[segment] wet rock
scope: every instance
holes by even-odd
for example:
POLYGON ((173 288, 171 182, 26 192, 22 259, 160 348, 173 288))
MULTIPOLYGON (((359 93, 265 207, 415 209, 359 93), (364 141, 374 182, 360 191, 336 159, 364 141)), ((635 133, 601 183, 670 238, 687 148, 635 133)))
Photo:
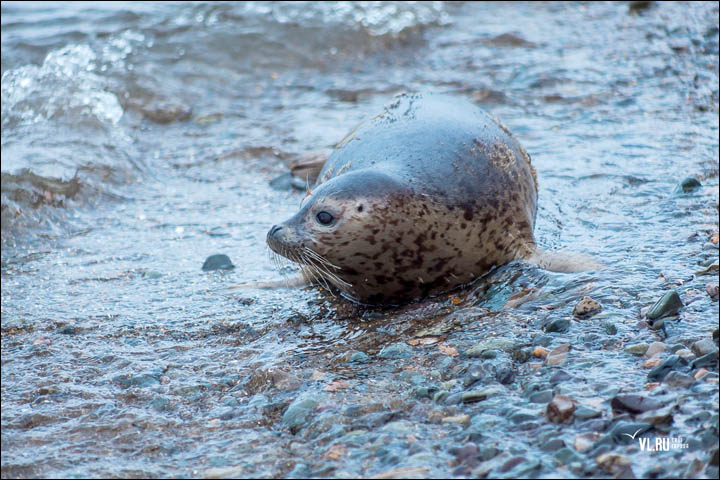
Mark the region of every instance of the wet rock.
POLYGON ((498 382, 503 385, 508 385, 514 382, 516 376, 516 372, 512 367, 508 366, 501 366, 496 369, 495 377, 498 382))
POLYGON ((642 423, 647 423, 651 424, 655 427, 658 427, 662 425, 666 425, 672 423, 672 412, 675 406, 672 405, 659 409, 649 411, 642 414, 637 417, 637 420, 642 423))
POLYGON ((717 366, 718 362, 718 356, 717 352, 712 352, 697 358, 691 362, 691 368, 706 368, 713 367, 717 366))
POLYGON ((600 417, 602 412, 590 408, 583 405, 578 405, 574 413, 575 418, 582 420, 600 417))
POLYGON ((575 317, 582 318, 590 317, 600 311, 602 307, 598 302, 587 296, 585 296, 576 304, 573 310, 573 314, 575 317))
POLYGON ((468 387, 479 381, 485 381, 493 375, 493 372, 482 363, 473 363, 468 369, 467 373, 463 379, 463 386, 468 387))
POLYGON ((634 0, 629 2, 628 9, 629 13, 634 13, 636 14, 643 11, 647 10, 653 6, 656 2, 649 0, 634 0))
POLYGON ((689 350, 685 348, 678 350, 674 353, 680 358, 688 363, 695 359, 695 355, 689 350))
POLYGON ((671 371, 663 379, 662 383, 667 385, 671 387, 681 387, 686 388, 690 386, 696 382, 695 378, 687 374, 675 371, 671 371))
POLYGON ((708 294, 712 299, 717 300, 720 296, 720 286, 717 284, 711 283, 707 283, 705 289, 708 294))
POLYGON ((294 434, 295 434, 308 424, 311 420, 316 408, 319 404, 318 400, 314 397, 310 396, 300 396, 293 401, 288 407, 282 417, 282 425, 286 427, 294 434))
POLYGON ((553 397, 553 390, 543 390, 541 391, 535 392, 529 396, 529 401, 532 403, 547 403, 551 401, 553 397))
POLYGON ((504 350, 511 346, 512 346, 512 341, 504 338, 496 337, 497 338, 492 338, 482 341, 465 351, 465 355, 474 358, 482 357, 483 353, 489 350, 504 350))
POLYGON ((615 324, 607 320, 602 320, 601 325, 605 332, 609 335, 616 335, 617 333, 617 328, 615 324))
POLYGON ((694 343, 691 347, 692 351, 697 357, 701 357, 708 354, 718 352, 718 348, 713 341, 709 338, 705 338, 694 343))
POLYGON ((519 363, 524 363, 528 361, 532 356, 533 349, 529 347, 524 347, 526 348, 521 348, 513 350, 511 357, 515 361, 519 363))
POLYGON ((670 355, 658 365, 650 370, 647 377, 649 381, 660 381, 672 370, 682 365, 679 355, 670 355))
POLYGON ((438 390, 438 388, 434 386, 420 386, 415 388, 412 392, 412 396, 418 399, 431 398, 438 390))
POLYGON ((662 342, 653 342, 648 348, 648 349, 645 354, 646 357, 650 358, 660 353, 662 353, 666 350, 667 346, 662 342))
POLYGON ((541 346, 537 346, 532 349, 532 354, 534 357, 543 359, 547 357, 548 350, 545 348, 541 346))
POLYGON ((560 345, 549 352, 546 358, 546 364, 552 366, 560 365, 563 364, 570 349, 571 348, 569 344, 560 345))
POLYGON ((614 410, 623 411, 627 411, 631 413, 641 413, 660 408, 663 406, 658 400, 641 395, 635 394, 620 394, 612 398, 611 402, 611 406, 614 410))
POLYGON ((553 320, 546 325, 544 329, 546 333, 563 333, 568 331, 570 327, 570 320, 562 318, 558 318, 553 320))
POLYGON ((452 416, 444 417, 441 419, 441 423, 451 423, 464 424, 462 425, 468 424, 470 420, 470 416, 466 414, 459 414, 452 416))
POLYGON ((413 352, 410 346, 403 342, 393 343, 382 348, 378 355, 380 358, 391 359, 397 359, 408 358, 412 356, 413 352))
POLYGON ((576 451, 583 452, 589 450, 598 442, 603 438, 602 434, 598 432, 588 432, 576 435, 573 445, 576 451))
POLYGON ((519 410, 511 414, 508 418, 512 423, 516 424, 520 424, 533 421, 537 419, 537 414, 526 410, 519 410))
POLYGON ((546 409, 546 414, 550 422, 559 424, 568 422, 572 417, 576 407, 572 399, 565 395, 558 394, 553 397, 546 409))
POLYGON ((203 478, 212 479, 235 478, 241 478, 247 475, 243 466, 234 466, 230 467, 215 467, 207 469, 202 476, 203 478))
POLYGON ((554 458, 562 465, 568 465, 572 463, 579 462, 577 463, 584 461, 583 457, 571 449, 569 448, 561 448, 555 451, 554 458))
POLYGON ((447 390, 439 390, 432 396, 432 400, 436 403, 444 403, 446 399, 450 394, 447 390))
POLYGON ((350 363, 365 363, 369 360, 369 356, 365 353, 361 351, 355 351, 349 355, 347 362, 350 363))
POLYGON ((532 340, 532 345, 535 346, 547 347, 553 343, 554 339, 555 338, 551 335, 544 334, 540 334, 535 336, 532 340))
POLYGON ((549 379, 549 383, 552 385, 556 385, 563 382, 568 381, 574 378, 574 377, 565 371, 558 369, 549 379))
POLYGON ((639 343, 637 344, 630 345, 624 348, 624 352, 632 355, 641 356, 645 354, 650 346, 646 343, 639 343))
POLYGON ((691 177, 687 177, 681 181, 676 190, 676 191, 681 192, 688 193, 692 192, 696 190, 702 186, 701 182, 696 179, 691 177))
POLYGON ((463 403, 472 403, 482 401, 503 391, 502 388, 492 386, 482 389, 469 391, 462 394, 462 399, 463 403))
POLYGON ((614 475, 626 471, 631 466, 631 462, 630 458, 624 455, 613 453, 605 453, 596 457, 596 463, 606 472, 614 475))
POLYGON ((647 314, 647 318, 650 320, 660 319, 660 318, 676 314, 684 305, 679 296, 676 290, 672 289, 664 294, 650 309, 647 314))
POLYGON ((565 441, 561 438, 553 434, 553 437, 541 440, 540 449, 547 452, 553 452, 566 447, 565 441))
POLYGON ((224 254, 216 254, 208 257, 205 261, 202 267, 202 271, 225 270, 229 270, 235 268, 228 256, 224 254))
POLYGON ((445 397, 443 401, 447 405, 454 405, 458 404, 462 402, 462 392, 458 392, 456 393, 450 394, 445 397))
POLYGON ((252 374, 246 385, 247 391, 252 394, 262 392, 274 388, 281 390, 291 391, 299 388, 302 384, 301 380, 289 372, 275 368, 257 368, 252 374))

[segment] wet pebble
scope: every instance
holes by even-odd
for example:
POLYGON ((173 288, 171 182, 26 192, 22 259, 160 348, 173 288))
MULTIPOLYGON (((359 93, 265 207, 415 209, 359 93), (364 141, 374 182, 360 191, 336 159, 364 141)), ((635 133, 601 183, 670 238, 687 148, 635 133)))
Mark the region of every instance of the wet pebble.
POLYGON ((570 327, 570 320, 563 318, 558 318, 553 320, 546 325, 544 329, 546 333, 564 333, 568 331, 570 327))
POLYGON ((294 434, 296 433, 312 420, 312 416, 319 403, 317 399, 313 397, 304 395, 295 399, 288 407, 282 417, 282 424, 290 430, 294 434))
POLYGON ((664 343, 660 342, 653 342, 648 348, 644 355, 649 358, 650 358, 656 355, 665 351, 667 347, 664 343))
POLYGON ((636 344, 630 345, 624 348, 624 352, 633 355, 640 356, 645 355, 649 347, 648 343, 638 343, 636 344))
POLYGON ((649 381, 660 381, 673 369, 683 364, 678 355, 671 355, 666 358, 659 364, 655 367, 651 369, 647 376, 649 381))
POLYGON ((225 270, 234 269, 235 267, 228 256, 224 254, 216 254, 208 257, 205 261, 202 266, 202 271, 225 270))
POLYGON ((472 403, 484 400, 488 398, 496 395, 503 392, 503 388, 491 386, 481 389, 473 390, 466 392, 462 393, 462 399, 463 403, 472 403))
POLYGON ((598 442, 603 438, 602 434, 598 432, 587 432, 576 435, 573 445, 575 449, 579 452, 584 452, 589 450, 598 442))
POLYGON ((573 310, 573 315, 579 318, 589 317, 600 311, 602 307, 599 303, 588 296, 585 296, 576 304, 573 310))
POLYGON ((549 384, 554 385, 567 381, 571 380, 575 378, 564 370, 559 369, 554 372, 549 379, 549 384))
MULTIPOLYGON (((618 474, 626 471, 631 466, 631 460, 627 456, 615 453, 605 453, 596 457, 596 463, 606 472, 610 474, 618 474)), ((632 478, 634 478, 633 474, 632 478)))
POLYGON ((691 177, 687 177, 681 181, 677 188, 677 190, 685 193, 689 193, 694 191, 701 187, 702 185, 698 179, 691 177))
POLYGON ((511 340, 497 337, 498 338, 492 338, 478 343, 465 351, 465 355, 475 358, 482 357, 484 352, 491 350, 504 350, 511 346, 513 342, 511 340))
POLYGON ((594 418, 601 416, 602 412, 595 410, 583 405, 580 405, 575 409, 574 416, 579 419, 582 420, 594 418))
POLYGON ((718 363, 718 356, 717 352, 712 352, 695 359, 691 362, 691 368, 703 368, 716 367, 718 363))
POLYGON ((605 438, 619 443, 627 443, 630 437, 639 435, 648 431, 653 428, 652 424, 645 422, 635 422, 623 421, 621 420, 616 422, 609 431, 605 438))
POLYGON ((691 349, 694 354, 699 357, 712 353, 718 353, 718 348, 713 341, 709 338, 705 338, 692 344, 691 349))
POLYGON ((550 422, 559 424, 568 422, 572 417, 576 407, 572 399, 565 395, 558 394, 554 396, 548 404, 546 410, 546 414, 550 422))
MULTIPOLYGON (((646 315, 649 320, 653 320, 676 314, 684 305, 679 296, 676 290, 672 289, 664 294, 650 309, 646 315)), ((652 327, 655 328, 655 323, 652 327)))
POLYGON ((583 461, 583 457, 570 448, 559 448, 554 455, 554 458, 562 465, 568 465, 572 463, 578 463, 583 461))
POLYGON ((635 394, 621 394, 611 398, 611 406, 614 410, 631 412, 632 413, 642 413, 651 410, 657 409, 663 406, 658 400, 641 395, 635 394))
POLYGON ((707 283, 705 289, 706 291, 709 296, 713 299, 717 300, 720 296, 720 286, 717 284, 711 283, 707 283))
POLYGON ((365 353, 361 351, 355 351, 350 354, 347 361, 349 363, 365 363, 369 360, 369 356, 365 353))
POLYGON ((551 401, 553 397, 553 391, 550 389, 546 390, 535 392, 529 396, 529 401, 532 403, 547 403, 551 401))
POLYGON ((663 379, 662 383, 671 387, 681 387, 686 388, 690 386, 696 382, 695 378, 690 375, 683 373, 675 371, 671 371, 663 379))
POLYGON ((556 347, 549 352, 546 358, 546 364, 552 366, 560 365, 563 364, 570 349, 571 348, 569 344, 563 344, 556 347))
POLYGON ((406 344, 402 342, 398 342, 386 346, 382 348, 378 355, 380 358, 391 359, 398 359, 407 358, 411 357, 413 353, 411 347, 406 344))

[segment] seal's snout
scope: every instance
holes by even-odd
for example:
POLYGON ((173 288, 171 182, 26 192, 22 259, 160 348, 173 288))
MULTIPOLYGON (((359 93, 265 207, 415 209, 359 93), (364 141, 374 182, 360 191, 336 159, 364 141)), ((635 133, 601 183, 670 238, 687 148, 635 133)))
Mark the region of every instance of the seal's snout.
POLYGON ((278 225, 276 225, 272 227, 268 233, 268 237, 272 237, 276 235, 282 228, 282 226, 278 225))
POLYGON ((283 227, 279 225, 274 225, 268 232, 266 240, 268 245, 274 252, 279 253, 282 251, 281 244, 282 244, 279 233, 283 227))

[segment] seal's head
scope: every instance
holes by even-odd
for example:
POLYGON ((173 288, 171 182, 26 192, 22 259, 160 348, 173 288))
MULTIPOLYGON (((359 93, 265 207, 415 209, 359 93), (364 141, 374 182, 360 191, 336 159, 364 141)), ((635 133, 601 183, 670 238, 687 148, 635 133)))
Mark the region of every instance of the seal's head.
POLYGON ((369 170, 357 170, 344 173, 318 186, 304 200, 298 213, 286 221, 271 228, 267 235, 267 243, 273 251, 301 265, 308 276, 322 283, 328 282, 335 286, 346 296, 357 301, 366 300, 362 284, 367 282, 366 274, 369 269, 382 267, 380 258, 387 251, 387 245, 381 238, 395 238, 391 231, 400 224, 394 220, 403 205, 407 205, 411 193, 406 185, 385 173, 369 170))

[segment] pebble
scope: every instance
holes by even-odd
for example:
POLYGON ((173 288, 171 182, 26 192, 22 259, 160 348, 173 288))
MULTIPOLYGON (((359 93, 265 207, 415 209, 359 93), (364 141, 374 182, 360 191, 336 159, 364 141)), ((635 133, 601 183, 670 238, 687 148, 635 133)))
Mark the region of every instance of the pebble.
POLYGON ((590 449, 599 441, 603 438, 602 434, 598 432, 588 432, 576 435, 574 442, 574 449, 580 452, 584 452, 590 449))
POLYGON ((573 315, 580 318, 584 317, 588 317, 600 311, 602 307, 599 303, 588 296, 585 296, 576 304, 573 310, 573 315))
POLYGON ((694 359, 695 355, 689 349, 683 348, 681 349, 676 351, 675 354, 686 361, 689 362, 694 359))
POLYGON ((650 309, 647 314, 647 319, 652 320, 659 319, 659 318, 676 314, 684 305, 679 296, 676 290, 672 289, 664 294, 650 309))
POLYGON ((476 358, 481 357, 484 352, 488 350, 504 350, 513 345, 513 341, 503 338, 498 337, 485 340, 471 347, 465 351, 465 355, 476 358))
POLYGON ((659 409, 649 411, 642 414, 637 417, 637 420, 642 423, 647 423, 651 424, 656 427, 661 425, 670 424, 672 421, 672 410, 675 408, 674 405, 669 405, 669 406, 659 409))
POLYGON ((349 357, 347 361, 349 363, 365 363, 369 360, 369 356, 365 353, 361 351, 357 351, 352 353, 349 357))
POLYGON ((493 372, 486 367, 484 363, 473 363, 468 369, 466 374, 463 379, 463 384, 465 387, 469 387, 475 383, 482 380, 486 380, 493 376, 493 372))
POLYGON ((718 348, 713 341, 709 338, 705 338, 692 344, 691 349, 694 354, 698 357, 701 357, 707 354, 712 353, 718 353, 718 348))
POLYGON ((408 358, 413 355, 412 348, 403 342, 398 342, 386 346, 382 348, 378 355, 380 358, 391 359, 397 359, 408 358))
POLYGON ((466 414, 458 414, 458 415, 443 417, 441 420, 442 423, 449 423, 468 424, 470 420, 470 416, 466 414))
POLYGON ((657 409, 663 406, 658 400, 641 395, 635 394, 620 394, 613 397, 610 403, 612 408, 619 411, 627 411, 633 413, 642 413, 651 410, 657 409))
POLYGON ((652 424, 645 422, 638 422, 618 421, 610 430, 606 436, 616 442, 625 443, 629 440, 628 434, 632 436, 637 434, 641 434, 646 432, 653 428, 652 424))
POLYGON ((695 378, 687 374, 675 371, 671 371, 663 379, 662 383, 672 387, 688 387, 695 383, 695 378))
POLYGON ((718 284, 708 283, 705 288, 706 291, 711 298, 717 300, 720 296, 720 287, 718 284))
POLYGON ((680 363, 680 357, 677 355, 671 355, 666 358, 658 365, 650 370, 647 376, 649 381, 660 381, 674 368, 680 363))
POLYGON ((228 256, 224 254, 216 254, 208 257, 205 261, 202 266, 202 271, 225 270, 234 269, 235 267, 228 256))
POLYGON ((562 465, 568 465, 572 463, 578 462, 582 462, 583 458, 570 448, 561 448, 554 453, 554 458, 562 465))
POLYGON ((718 362, 718 357, 717 352, 712 352, 697 358, 691 362, 691 368, 698 368, 713 367, 717 366, 718 362))
POLYGON ((565 395, 558 394, 553 397, 546 409, 546 414, 550 422, 559 424, 567 422, 571 419, 575 410, 575 405, 572 399, 565 395))
POLYGON ((546 358, 546 364, 551 366, 555 365, 559 365, 563 364, 569 351, 571 347, 569 344, 560 345, 549 352, 546 358))
POLYGON ((677 191, 681 191, 685 193, 689 193, 694 191, 703 185, 696 179, 692 177, 688 177, 683 179, 678 186, 677 191))
POLYGON ((630 345, 624 348, 624 352, 633 355, 640 356, 645 355, 649 347, 648 343, 639 343, 637 344, 630 345))
POLYGON ((617 474, 629 468, 631 464, 629 457, 620 454, 612 453, 605 453, 596 457, 597 464, 606 472, 612 474, 617 474))
POLYGON ((532 355, 537 358, 541 358, 543 359, 547 357, 548 351, 547 349, 541 346, 536 346, 532 351, 532 355))
POLYGON ((291 433, 295 434, 305 426, 310 421, 313 414, 319 403, 315 398, 306 396, 300 396, 293 401, 288 407, 282 417, 282 424, 290 429, 291 433))
POLYGON ((649 358, 650 358, 656 355, 665 351, 667 347, 663 342, 653 342, 648 348, 644 355, 649 358))
POLYGON ((473 390, 466 392, 462 393, 462 399, 463 403, 471 403, 481 401, 502 392, 503 388, 490 386, 486 388, 478 390, 473 390))
POLYGON ((583 405, 578 405, 574 413, 575 417, 582 420, 586 419, 595 418, 601 416, 602 412, 590 408, 583 405))
POLYGON ((562 318, 557 318, 548 323, 543 330, 547 333, 564 333, 568 331, 570 327, 570 320, 562 318))
POLYGON ((529 401, 532 403, 546 403, 550 402, 553 398, 553 391, 549 389, 535 392, 529 396, 529 401))
POLYGON ((565 371, 560 369, 558 369, 548 380, 551 385, 555 385, 569 380, 573 379, 574 377, 565 371))

